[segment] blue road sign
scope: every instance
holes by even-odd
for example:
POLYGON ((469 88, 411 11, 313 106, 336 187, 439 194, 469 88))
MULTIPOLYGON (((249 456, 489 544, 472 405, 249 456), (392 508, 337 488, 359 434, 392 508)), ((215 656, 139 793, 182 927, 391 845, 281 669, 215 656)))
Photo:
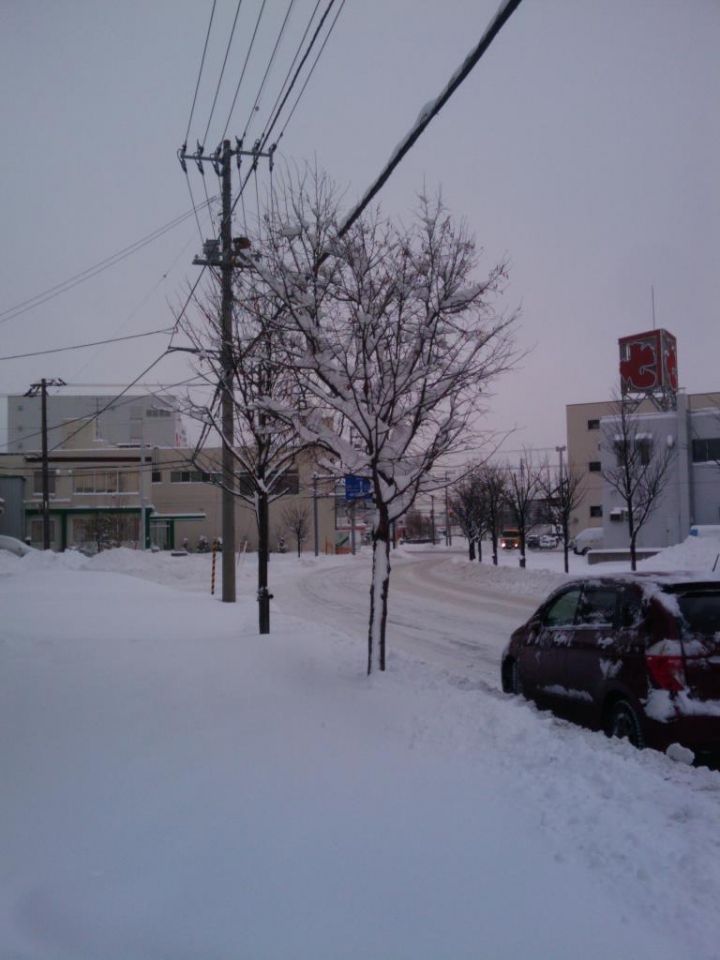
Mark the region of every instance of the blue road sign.
POLYGON ((372 484, 369 478, 357 476, 345 476, 345 500, 348 502, 360 500, 372 501, 373 497, 372 492, 372 484))

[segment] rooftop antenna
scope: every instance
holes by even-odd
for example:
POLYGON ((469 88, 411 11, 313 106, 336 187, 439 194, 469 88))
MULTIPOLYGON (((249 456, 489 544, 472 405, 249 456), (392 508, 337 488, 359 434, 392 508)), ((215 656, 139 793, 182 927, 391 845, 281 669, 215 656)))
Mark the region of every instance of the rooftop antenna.
POLYGON ((652 312, 653 330, 657 329, 656 328, 655 302, 654 289, 654 285, 651 285, 651 294, 652 312))

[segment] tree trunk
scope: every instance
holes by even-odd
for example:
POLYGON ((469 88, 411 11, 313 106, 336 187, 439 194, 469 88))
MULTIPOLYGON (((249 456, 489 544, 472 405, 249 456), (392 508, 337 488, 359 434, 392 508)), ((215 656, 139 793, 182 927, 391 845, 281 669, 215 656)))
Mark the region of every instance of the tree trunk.
POLYGON ((390 527, 386 510, 379 506, 377 519, 373 531, 373 550, 372 581, 370 591, 370 617, 368 637, 368 662, 367 673, 371 675, 374 659, 381 672, 386 669, 386 656, 385 643, 390 572, 390 527))
POLYGON ((569 572, 569 531, 567 521, 565 520, 562 527, 563 537, 564 565, 564 570, 566 574, 569 572))
POLYGON ((301 540, 298 536, 297 543, 297 551, 298 559, 302 558, 301 557, 301 540))
POLYGON ((475 544, 474 540, 470 537, 468 537, 468 542, 469 560, 474 562, 475 558, 475 544))
POLYGON ((637 532, 635 528, 633 506, 632 500, 628 499, 627 501, 628 517, 628 528, 630 543, 630 548, 631 570, 635 573, 637 564, 636 547, 637 532))
POLYGON ((493 531, 491 536, 492 548, 492 560, 494 566, 498 566, 498 541, 497 534, 493 531))
POLYGON ((481 538, 478 538, 477 543, 477 556, 478 562, 482 562, 482 542, 481 538))
POLYGON ((262 635, 270 633, 270 597, 268 586, 269 538, 269 505, 267 493, 256 494, 258 527, 258 589, 257 593, 259 617, 259 633, 262 635))

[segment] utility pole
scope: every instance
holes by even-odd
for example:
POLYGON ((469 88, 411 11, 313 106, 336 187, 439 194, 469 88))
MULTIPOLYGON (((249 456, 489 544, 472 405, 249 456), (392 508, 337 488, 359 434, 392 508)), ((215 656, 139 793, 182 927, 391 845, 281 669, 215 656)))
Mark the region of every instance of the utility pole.
POLYGON ((452 546, 452 538, 450 522, 449 490, 450 474, 446 471, 445 478, 446 483, 445 490, 445 504, 446 546, 452 546))
MULTIPOLYGON (((254 167, 261 156, 272 160, 274 149, 263 154, 258 147, 251 151, 242 150, 242 141, 236 139, 236 147, 232 149, 230 140, 224 140, 211 155, 204 154, 204 146, 198 143, 196 153, 187 153, 187 143, 181 147, 178 156, 183 171, 187 173, 186 159, 194 160, 204 177, 203 162, 210 163, 221 180, 222 214, 219 245, 217 240, 207 240, 204 245, 204 258, 195 257, 193 263, 197 265, 219 267, 221 278, 221 397, 223 445, 222 452, 222 602, 236 602, 235 556, 236 552, 235 523, 235 459, 233 454, 234 438, 234 408, 232 347, 233 289, 233 270, 236 266, 232 234, 232 185, 231 180, 232 158, 236 156, 239 168, 242 156, 252 156, 254 167)), ((246 248, 248 241, 238 237, 236 243, 239 250, 246 248)), ((263 601, 259 587, 261 633, 263 622, 263 601)), ((259 522, 259 538, 262 543, 263 531, 259 522)), ((268 548, 266 528, 265 557, 268 548)))
POLYGON ((319 554, 319 535, 318 512, 318 476, 314 473, 312 478, 313 482, 313 513, 314 535, 314 554, 317 558, 319 554))
POLYGON ((435 499, 434 495, 431 495, 431 526, 432 542, 433 548, 435 545, 436 530, 435 523, 435 499))
POLYGON ((47 424, 47 386, 66 386, 65 381, 61 379, 50 379, 43 378, 38 383, 32 384, 30 389, 26 392, 25 396, 30 397, 40 396, 41 400, 42 465, 42 510, 43 532, 43 550, 49 550, 51 546, 49 504, 50 495, 49 490, 49 470, 47 424))

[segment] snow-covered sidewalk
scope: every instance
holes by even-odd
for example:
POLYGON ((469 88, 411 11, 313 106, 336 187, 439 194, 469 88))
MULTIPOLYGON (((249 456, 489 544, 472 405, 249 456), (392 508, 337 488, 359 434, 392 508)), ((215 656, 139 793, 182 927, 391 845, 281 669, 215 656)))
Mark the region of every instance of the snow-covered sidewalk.
MULTIPOLYGON (((86 960, 140 958, 332 958, 553 960, 622 957, 706 959, 720 957, 716 921, 720 890, 720 774, 693 769, 564 724, 522 702, 458 681, 427 665, 393 653, 386 676, 364 677, 364 637, 276 614, 270 637, 257 637, 252 564, 240 571, 241 602, 228 606, 209 596, 208 557, 172 558, 116 551, 90 561, 71 555, 23 560, 0 555, 0 756, 3 772, 0 827, 0 957, 17 960, 86 960)), ((273 561, 275 581, 298 575, 299 564, 273 561)))

